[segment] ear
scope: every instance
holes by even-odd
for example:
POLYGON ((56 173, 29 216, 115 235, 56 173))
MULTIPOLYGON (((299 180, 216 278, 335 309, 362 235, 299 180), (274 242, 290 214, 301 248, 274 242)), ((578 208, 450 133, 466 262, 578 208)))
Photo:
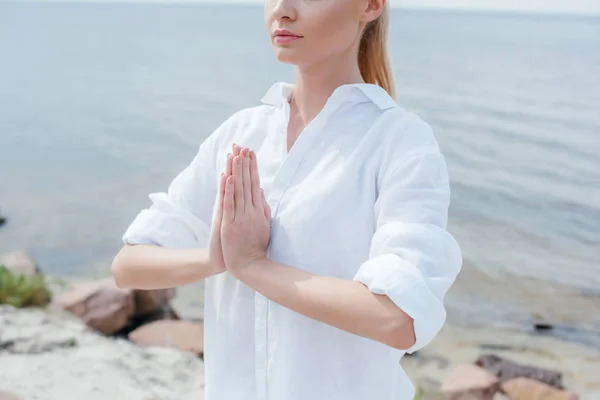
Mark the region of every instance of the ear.
POLYGON ((372 21, 377 19, 383 12, 387 3, 387 0, 367 0, 367 5, 363 13, 363 22, 368 23, 372 21))

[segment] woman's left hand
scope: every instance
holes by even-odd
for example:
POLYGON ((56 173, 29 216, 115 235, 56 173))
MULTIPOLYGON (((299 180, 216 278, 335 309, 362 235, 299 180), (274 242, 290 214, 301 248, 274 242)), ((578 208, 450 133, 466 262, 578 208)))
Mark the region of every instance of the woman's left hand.
POLYGON ((221 229, 221 238, 224 260, 227 268, 235 277, 255 261, 266 258, 266 251, 270 239, 271 217, 271 210, 265 200, 260 184, 256 154, 245 147, 233 160, 232 175, 227 177, 223 205, 223 217, 221 229))

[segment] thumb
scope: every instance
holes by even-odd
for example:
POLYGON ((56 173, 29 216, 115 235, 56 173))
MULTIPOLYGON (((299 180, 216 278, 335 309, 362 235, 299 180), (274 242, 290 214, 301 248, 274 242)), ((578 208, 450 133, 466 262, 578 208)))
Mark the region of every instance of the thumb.
POLYGON ((261 188, 261 196, 264 212, 265 217, 269 222, 271 219, 271 209, 266 200, 264 196, 264 192, 261 188))

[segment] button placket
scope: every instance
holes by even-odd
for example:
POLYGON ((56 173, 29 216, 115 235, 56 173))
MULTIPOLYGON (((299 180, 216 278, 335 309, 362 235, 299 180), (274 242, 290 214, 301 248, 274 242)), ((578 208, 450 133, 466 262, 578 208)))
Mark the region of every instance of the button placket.
MULTIPOLYGON (((291 150, 287 153, 287 120, 282 136, 284 157, 281 166, 275 175, 266 200, 271 208, 272 221, 277 217, 281 201, 300 165, 305 155, 309 150, 317 135, 326 122, 332 105, 330 103, 305 129, 299 137, 291 150)), ((256 346, 255 357, 257 395, 259 400, 267 400, 268 392, 268 381, 269 339, 268 335, 269 321, 269 306, 270 300, 257 292, 255 296, 255 342, 256 346)), ((270 246, 267 250, 267 257, 270 257, 270 246)), ((289 108, 286 113, 289 117, 289 108)))

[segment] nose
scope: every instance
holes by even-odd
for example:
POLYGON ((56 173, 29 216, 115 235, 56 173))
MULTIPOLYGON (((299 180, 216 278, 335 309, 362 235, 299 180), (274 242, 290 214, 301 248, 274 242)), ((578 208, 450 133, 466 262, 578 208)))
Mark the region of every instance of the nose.
POLYGON ((273 9, 272 15, 275 20, 296 20, 297 16, 297 12, 296 1, 298 0, 276 0, 275 5, 273 9))

